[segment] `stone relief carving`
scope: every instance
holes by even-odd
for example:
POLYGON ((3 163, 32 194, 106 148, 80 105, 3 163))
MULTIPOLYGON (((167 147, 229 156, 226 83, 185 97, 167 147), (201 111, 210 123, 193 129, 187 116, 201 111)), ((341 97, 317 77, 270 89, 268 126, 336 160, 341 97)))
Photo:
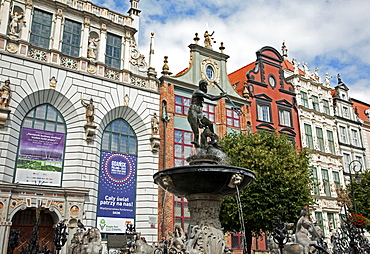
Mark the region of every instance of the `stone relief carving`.
POLYGON ((145 56, 142 54, 140 54, 140 53, 135 42, 133 40, 130 45, 130 53, 131 57, 130 62, 133 66, 137 66, 141 71, 146 71, 147 69, 147 64, 145 60, 145 56))
POLYGON ((21 23, 25 23, 25 21, 23 21, 24 15, 23 13, 19 14, 17 13, 19 12, 14 12, 14 13, 9 16, 11 16, 11 20, 9 24, 9 34, 13 36, 18 37, 22 27, 21 24, 21 23))

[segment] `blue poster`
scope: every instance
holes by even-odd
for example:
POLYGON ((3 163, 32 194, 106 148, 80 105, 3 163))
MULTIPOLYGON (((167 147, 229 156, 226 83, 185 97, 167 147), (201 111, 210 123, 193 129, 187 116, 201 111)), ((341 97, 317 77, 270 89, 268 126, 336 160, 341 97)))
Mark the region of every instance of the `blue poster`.
POLYGON ((102 151, 100 175, 98 202, 97 221, 99 229, 104 233, 124 233, 126 229, 126 224, 134 224, 135 212, 136 186, 136 156, 112 152, 102 151))

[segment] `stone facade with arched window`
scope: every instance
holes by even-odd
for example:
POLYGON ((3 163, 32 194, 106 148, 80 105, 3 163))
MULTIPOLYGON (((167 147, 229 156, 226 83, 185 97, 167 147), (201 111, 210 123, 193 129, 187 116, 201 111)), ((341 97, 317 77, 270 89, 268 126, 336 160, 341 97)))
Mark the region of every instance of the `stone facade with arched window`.
MULTIPOLYGON (((0 26, 0 88, 8 93, 1 96, 0 111, 0 242, 4 243, 0 248, 0 253, 6 253, 10 228, 31 226, 33 218, 26 221, 18 218, 32 216, 38 208, 47 218, 44 226, 50 228, 65 219, 71 238, 79 220, 87 227, 99 227, 102 233, 123 233, 127 222, 133 223, 149 242, 157 241, 156 219, 158 210, 157 197, 157 186, 153 183, 152 176, 158 169, 158 151, 153 148, 152 117, 159 114, 159 101, 158 82, 154 69, 148 66, 136 46, 139 12, 136 1, 131 1, 131 7, 127 16, 119 14, 86 1, 55 1, 7 0, 2 3, 0 10, 3 20, 0 26), (102 187, 104 152, 108 152, 121 159, 109 165, 109 174, 116 180, 121 192, 107 187, 103 200, 99 199, 102 187), (130 131, 128 136, 123 129, 118 131, 123 138, 109 140, 113 145, 130 146, 132 151, 104 147, 104 133, 108 133, 109 126, 117 122, 124 123, 125 129, 130 131), (116 198, 114 207, 107 208, 115 211, 113 225, 108 224, 113 215, 103 215, 106 226, 98 221, 99 213, 113 203, 104 202, 106 196, 116 198), (45 25, 43 32, 50 28, 50 36, 44 36, 35 29, 40 25, 45 25), (123 190, 123 186, 130 186, 130 200, 123 190), (44 18, 52 18, 50 22, 39 23, 44 18), (17 17, 20 21, 21 26, 13 22, 17 17), (109 55, 106 50, 120 53, 109 55), (131 213, 119 213, 130 208, 131 213), (125 165, 124 157, 129 161, 129 166, 125 165), (80 40, 68 40, 71 36, 80 40), (132 173, 129 178, 127 171, 132 173), (114 228, 115 232, 108 230, 114 228), (9 93, 9 98, 4 100, 9 93)), ((47 245, 50 238, 45 233, 40 242, 47 245)), ((67 253, 66 246, 61 253, 67 253)), ((23 236, 21 244, 26 244, 23 236)))

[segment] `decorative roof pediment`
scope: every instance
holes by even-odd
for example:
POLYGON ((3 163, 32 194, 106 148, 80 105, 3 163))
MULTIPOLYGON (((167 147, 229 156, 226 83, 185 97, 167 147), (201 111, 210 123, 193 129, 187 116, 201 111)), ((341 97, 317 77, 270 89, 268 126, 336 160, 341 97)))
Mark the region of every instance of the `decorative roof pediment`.
POLYGON ((288 106, 291 107, 293 106, 293 104, 289 102, 285 99, 280 100, 276 101, 277 104, 282 105, 288 106))
POLYGON ((272 100, 270 97, 265 94, 257 94, 253 96, 257 99, 265 100, 271 102, 272 100))

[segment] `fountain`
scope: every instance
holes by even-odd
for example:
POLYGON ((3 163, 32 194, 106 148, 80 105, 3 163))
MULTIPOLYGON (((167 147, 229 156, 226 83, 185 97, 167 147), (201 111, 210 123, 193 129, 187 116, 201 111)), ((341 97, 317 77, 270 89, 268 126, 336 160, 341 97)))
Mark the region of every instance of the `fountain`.
MULTIPOLYGON (((228 96, 224 93, 219 96, 214 96, 207 94, 207 82, 202 79, 199 83, 199 89, 194 90, 188 115, 188 120, 194 133, 194 138, 195 154, 186 159, 190 165, 165 169, 154 174, 154 182, 167 191, 179 197, 184 197, 188 200, 188 204, 190 215, 190 224, 188 230, 189 233, 187 242, 181 243, 181 237, 179 237, 176 249, 177 253, 203 254, 222 254, 228 251, 225 244, 219 216, 222 197, 236 195, 238 191, 243 189, 256 178, 254 173, 248 169, 228 165, 224 165, 227 159, 225 155, 219 150, 218 137, 213 130, 213 123, 208 120, 202 113, 202 104, 205 98, 212 100, 218 100, 228 96), (202 135, 199 134, 199 129, 203 129, 202 135)), ((177 233, 181 236, 181 232, 177 233)))

